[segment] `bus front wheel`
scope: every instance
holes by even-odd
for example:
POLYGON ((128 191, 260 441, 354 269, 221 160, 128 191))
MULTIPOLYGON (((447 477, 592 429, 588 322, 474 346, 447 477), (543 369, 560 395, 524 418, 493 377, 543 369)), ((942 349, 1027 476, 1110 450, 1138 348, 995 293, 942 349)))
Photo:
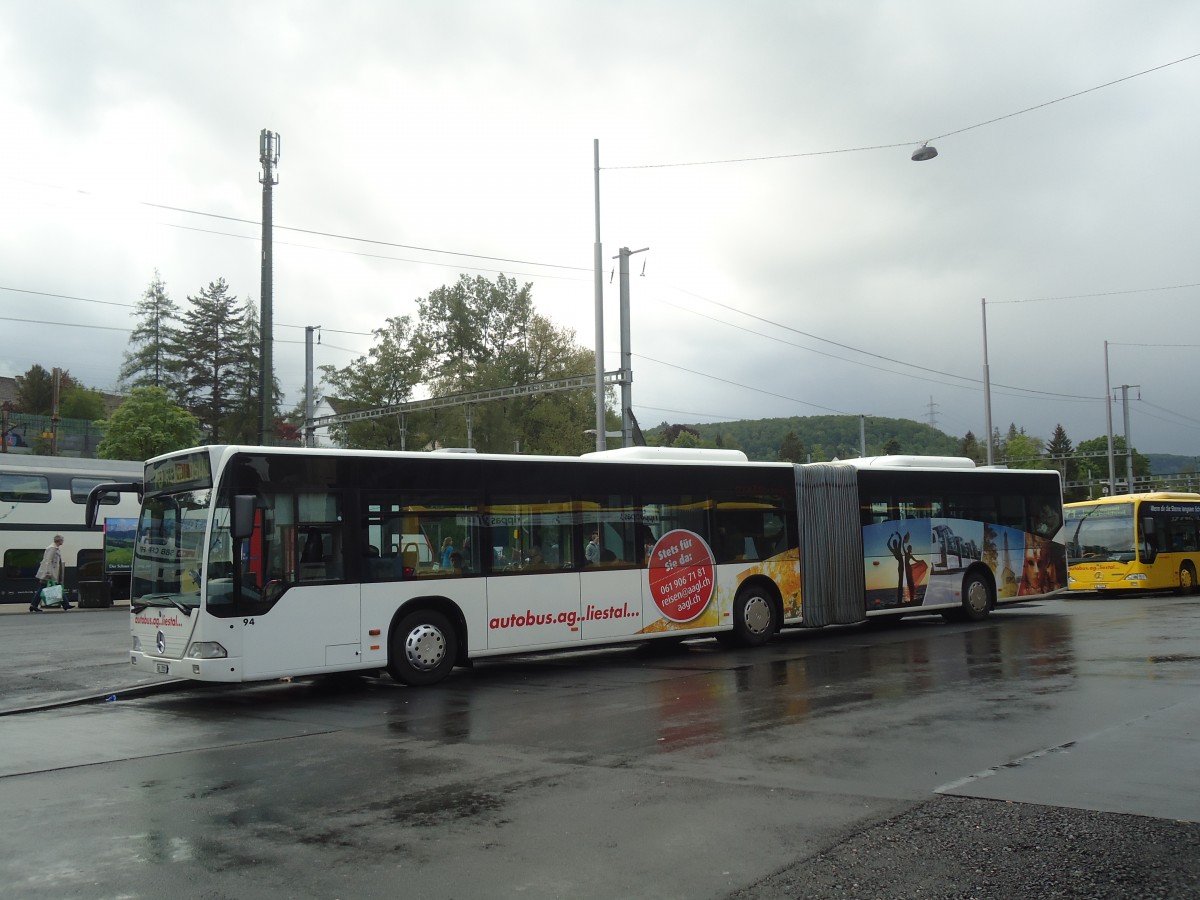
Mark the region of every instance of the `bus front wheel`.
POLYGON ((1195 569, 1190 562, 1186 562, 1180 567, 1179 578, 1179 593, 1185 595, 1195 594, 1197 588, 1197 577, 1195 569))
POLYGON ((733 611, 733 637, 735 642, 742 646, 759 646, 766 643, 778 628, 776 601, 767 589, 757 584, 743 586, 735 597, 733 611))
POLYGON ((398 681, 409 686, 421 686, 433 684, 445 678, 454 666, 457 655, 457 636, 450 622, 443 614, 431 609, 414 611, 403 618, 392 633, 388 671, 398 681))

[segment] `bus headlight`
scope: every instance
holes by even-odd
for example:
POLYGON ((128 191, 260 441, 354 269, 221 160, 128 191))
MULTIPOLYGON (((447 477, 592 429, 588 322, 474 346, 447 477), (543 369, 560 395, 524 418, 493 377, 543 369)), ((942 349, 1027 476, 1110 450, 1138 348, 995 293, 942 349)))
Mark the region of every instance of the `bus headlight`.
POLYGON ((207 659, 227 658, 227 652, 223 646, 216 642, 194 642, 188 646, 186 656, 190 658, 207 659))
POLYGON ((1125 580, 1132 581, 1146 581, 1148 576, 1144 573, 1136 573, 1125 576, 1125 580))

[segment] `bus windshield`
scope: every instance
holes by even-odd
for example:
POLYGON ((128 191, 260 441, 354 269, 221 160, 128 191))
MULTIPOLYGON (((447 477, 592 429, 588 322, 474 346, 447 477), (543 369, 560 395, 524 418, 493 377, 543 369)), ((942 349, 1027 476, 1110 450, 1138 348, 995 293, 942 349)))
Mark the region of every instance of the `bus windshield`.
POLYGON ((1133 503, 1118 503, 1066 509, 1066 528, 1068 563, 1100 560, 1122 562, 1130 562, 1135 560, 1133 503))
POLYGON ((131 599, 135 606, 174 606, 187 612, 199 605, 205 531, 212 491, 208 488, 168 494, 157 494, 144 500, 135 538, 131 599))

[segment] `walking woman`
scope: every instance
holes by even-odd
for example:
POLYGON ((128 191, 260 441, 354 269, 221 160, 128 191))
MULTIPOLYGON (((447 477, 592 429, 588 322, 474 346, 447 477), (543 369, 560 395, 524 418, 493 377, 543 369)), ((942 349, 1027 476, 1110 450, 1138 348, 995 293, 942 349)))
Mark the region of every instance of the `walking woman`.
MULTIPOLYGON (((42 612, 41 605, 42 591, 52 582, 62 585, 64 581, 65 568, 60 548, 64 541, 63 535, 59 534, 54 537, 52 544, 47 546, 35 577, 39 580, 39 587, 30 606, 30 612, 42 612)), ((69 610, 74 608, 68 603, 64 592, 62 604, 62 610, 69 610)))

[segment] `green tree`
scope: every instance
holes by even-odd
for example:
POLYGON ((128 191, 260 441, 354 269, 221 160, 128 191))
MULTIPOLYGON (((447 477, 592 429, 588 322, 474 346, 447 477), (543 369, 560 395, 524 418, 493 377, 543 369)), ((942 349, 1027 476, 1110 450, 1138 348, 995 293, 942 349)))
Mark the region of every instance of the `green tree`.
MULTIPOLYGON (((385 328, 375 331, 376 342, 368 354, 343 368, 321 367, 327 395, 338 414, 401 406, 412 400, 416 386, 426 384, 433 399, 491 391, 594 373, 594 352, 576 344, 574 332, 560 327, 533 309, 530 288, 500 274, 495 282, 466 275, 418 300, 417 322, 406 316, 389 319, 385 328)), ((417 448, 425 446, 472 446, 485 451, 576 455, 594 447, 594 438, 585 433, 595 422, 594 394, 585 390, 529 394, 509 399, 467 402, 428 411, 361 420, 333 428, 335 440, 347 446, 363 448, 417 448)))
POLYGON ((1053 467, 1043 456, 1044 448, 1044 442, 1039 438, 1027 435, 1023 431, 1008 438, 1005 444, 1005 455, 1002 459, 1008 467, 1016 469, 1041 469, 1053 467))
MULTIPOLYGON (((38 364, 34 364, 22 375, 17 377, 17 390, 16 403, 18 411, 33 415, 52 415, 54 411, 54 401, 55 391, 53 374, 38 364)), ((75 382, 68 372, 64 370, 59 374, 59 390, 60 406, 63 395, 75 387, 75 382)))
MULTIPOLYGON (((233 364, 229 377, 229 404, 221 429, 224 441, 232 443, 257 443, 262 421, 260 390, 261 331, 257 305, 248 299, 241 307, 243 319, 239 357, 233 364)), ((272 371, 270 389, 273 428, 266 443, 294 443, 285 436, 288 430, 279 428, 280 417, 273 413, 280 408, 284 396, 272 371)))
MULTIPOLYGON (((1076 450, 1080 481, 1089 482, 1091 498, 1099 496, 1104 492, 1109 479, 1108 458, 1108 440, 1105 435, 1078 443, 1076 450)), ((1126 444, 1123 436, 1113 435, 1113 446, 1115 475, 1118 482, 1115 492, 1122 493, 1128 492, 1128 488, 1124 484, 1127 472, 1126 444)), ((1135 478, 1139 476, 1148 476, 1152 473, 1149 458, 1133 450, 1133 465, 1135 478)))
MULTIPOLYGON (((576 344, 574 331, 560 327, 534 310, 530 284, 521 285, 500 273, 495 281, 462 275, 456 283, 433 291, 428 297, 418 299, 419 319, 413 341, 430 375, 431 394, 438 396, 501 389, 593 373, 594 353, 576 344)), ((479 403, 471 406, 471 445, 486 451, 509 452, 518 447, 523 452, 576 455, 593 447, 595 441, 584 433, 595 421, 594 396, 585 390, 537 393, 498 402, 479 403)), ((464 445, 468 439, 465 411, 442 410, 437 416, 428 416, 416 424, 424 426, 423 437, 442 445, 464 445)))
POLYGON ((701 434, 698 429, 687 425, 677 424, 668 425, 664 422, 661 432, 658 436, 656 445, 666 447, 676 446, 677 447, 684 446, 699 447, 701 440, 701 434), (680 440, 685 434, 690 436, 687 443, 681 443, 680 440))
POLYGON ((795 463, 805 463, 807 456, 807 450, 794 431, 789 430, 780 445, 778 452, 778 460, 795 463))
POLYGON ((1086 491, 1078 488, 1066 488, 1066 483, 1078 480, 1078 463, 1074 456, 1075 450, 1060 422, 1045 448, 1048 463, 1059 471, 1064 483, 1064 499, 1069 502, 1079 500, 1086 499, 1086 491))
MULTIPOLYGON (((595 413, 594 393, 586 389, 535 394, 496 404, 484 411, 484 440, 497 449, 503 449, 508 441, 519 441, 522 452, 552 455, 578 455, 594 448, 594 438, 584 433, 588 427, 594 427, 595 413)), ((523 347, 514 348, 511 357, 499 359, 499 380, 511 377, 514 383, 534 384, 594 373, 594 352, 577 344, 573 330, 557 326, 544 316, 534 312, 530 315, 523 347)))
POLYGON ((134 389, 108 420, 96 423, 105 428, 105 435, 97 449, 97 456, 106 459, 144 460, 165 453, 197 445, 200 438, 200 427, 197 418, 173 403, 164 389, 156 387, 145 387, 134 389))
POLYGON ((965 435, 960 443, 959 450, 960 455, 973 460, 978 464, 986 463, 986 449, 981 446, 973 432, 969 430, 965 435))
MULTIPOLYGON (((338 413, 350 413, 398 405, 410 401, 415 387, 422 381, 428 355, 423 347, 414 343, 414 330, 410 316, 388 318, 386 326, 374 331, 376 342, 365 356, 340 369, 330 366, 321 367, 322 376, 327 384, 331 402, 338 413)), ((398 449, 411 446, 401 431, 402 425, 397 415, 338 425, 331 429, 334 439, 343 446, 364 449, 398 449)), ((402 426, 408 431, 410 425, 406 419, 402 426)), ((421 446, 416 441, 411 447, 421 446)))
POLYGON ((137 304, 134 315, 137 322, 129 338, 130 349, 125 351, 119 375, 121 383, 128 388, 150 386, 171 388, 177 383, 181 360, 177 354, 177 335, 179 315, 176 305, 169 296, 160 274, 156 268, 152 281, 137 304))
POLYGON ((1005 440, 998 427, 993 427, 992 438, 992 455, 994 460, 999 460, 1005 458, 1006 452, 1005 440))
POLYGON ((61 398, 59 413, 62 418, 93 420, 101 418, 105 411, 105 402, 104 395, 98 391, 76 385, 67 391, 61 398))
POLYGON ((418 298, 419 323, 414 336, 427 355, 435 394, 444 395, 500 386, 487 382, 503 381, 509 385, 527 383, 529 372, 524 370, 527 357, 523 352, 533 314, 530 283, 518 288, 516 281, 501 274, 494 283, 481 276, 473 278, 463 274, 454 285, 438 288, 425 298, 418 298))
POLYGON ((691 429, 684 429, 679 432, 671 446, 678 448, 683 448, 692 449, 700 447, 701 443, 697 436, 695 431, 691 429))
POLYGON ((239 384, 239 376, 244 377, 244 358, 249 349, 245 313, 223 278, 219 278, 194 296, 189 296, 190 307, 183 316, 172 349, 181 361, 181 405, 193 410, 212 443, 219 443, 228 417, 238 408, 244 386, 239 384))

